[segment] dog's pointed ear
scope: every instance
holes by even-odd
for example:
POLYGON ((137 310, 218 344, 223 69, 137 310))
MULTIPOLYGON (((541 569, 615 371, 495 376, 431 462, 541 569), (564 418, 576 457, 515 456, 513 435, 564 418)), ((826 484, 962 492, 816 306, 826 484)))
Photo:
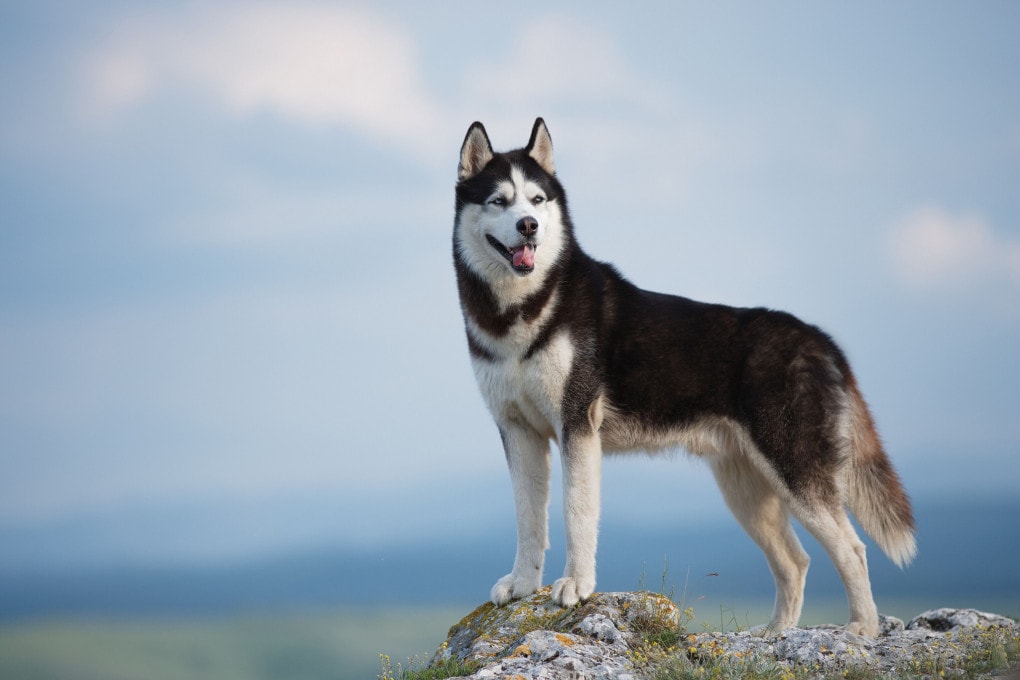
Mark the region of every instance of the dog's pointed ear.
POLYGON ((477 175, 493 157, 493 150, 484 126, 479 122, 474 122, 469 128, 461 149, 458 171, 458 180, 462 181, 477 175))
POLYGON ((550 174, 555 174, 555 168, 553 158, 553 148, 550 135, 543 119, 538 117, 534 124, 530 139, 526 150, 529 156, 537 162, 544 170, 550 174))

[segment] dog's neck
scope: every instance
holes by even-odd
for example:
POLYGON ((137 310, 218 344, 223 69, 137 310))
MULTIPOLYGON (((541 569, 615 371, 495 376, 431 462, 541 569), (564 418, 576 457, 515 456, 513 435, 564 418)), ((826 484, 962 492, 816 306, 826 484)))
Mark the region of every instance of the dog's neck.
POLYGON ((465 315, 480 329, 489 334, 497 337, 505 335, 516 322, 532 323, 540 317, 547 306, 555 302, 554 298, 562 277, 562 265, 558 262, 544 271, 522 276, 508 272, 505 276, 501 273, 484 276, 473 270, 458 254, 454 259, 461 305, 465 315))

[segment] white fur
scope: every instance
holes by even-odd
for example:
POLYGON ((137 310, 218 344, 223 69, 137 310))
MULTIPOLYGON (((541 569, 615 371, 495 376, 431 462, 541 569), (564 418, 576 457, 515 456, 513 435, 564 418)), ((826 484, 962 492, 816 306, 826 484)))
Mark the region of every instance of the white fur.
MULTIPOLYGON (((540 323, 517 324, 509 335, 498 342, 489 337, 486 346, 489 350, 499 348, 498 361, 474 360, 475 373, 484 398, 502 432, 514 495, 518 528, 517 552, 512 572, 499 580, 492 589, 491 600, 498 604, 533 593, 541 584, 544 553, 548 546, 547 510, 549 501, 550 463, 549 439, 558 439, 562 428, 562 406, 563 391, 573 358, 573 346, 567 333, 560 333, 526 362, 512 348, 527 347, 540 323)), ((574 503, 582 511, 566 517, 567 523, 584 524, 573 534, 586 537, 597 532, 598 496, 593 502, 574 503), (594 519, 589 513, 594 505, 594 519)), ((577 564, 587 564, 583 556, 588 553, 588 541, 572 549, 568 538, 568 552, 577 555, 577 564)), ((584 572, 581 582, 594 588, 594 548, 592 544, 590 569, 584 572)), ((578 587, 565 591, 568 604, 577 601, 571 593, 577 593, 578 587)), ((578 486, 598 489, 600 483, 596 480, 578 486)), ((481 331, 475 328, 472 333, 482 337, 488 337, 481 331)), ((565 483, 565 496, 572 493, 565 483)), ((573 575, 569 568, 565 575, 573 575)))
MULTIPOLYGON (((560 333, 526 361, 522 358, 557 308, 559 298, 554 294, 534 320, 516 322, 505 335, 491 336, 467 317, 467 330, 475 341, 497 360, 473 359, 473 367, 482 395, 503 436, 514 495, 518 528, 518 547, 512 571, 497 581, 489 596, 496 605, 533 593, 541 584, 545 551, 548 547, 548 513, 550 470, 549 439, 560 441, 563 391, 573 360, 573 345, 568 333, 560 333)), ((548 200, 535 204, 540 188, 515 167, 509 180, 497 186, 493 196, 504 198, 508 205, 467 205, 457 218, 457 249, 467 265, 490 284, 502 312, 539 290, 563 246, 558 203, 548 200), (488 233, 505 245, 519 244, 516 222, 527 215, 538 220, 534 272, 523 276, 514 271, 506 259, 496 252, 484 237, 488 233)), ((581 510, 566 520, 578 525, 571 535, 585 538, 567 552, 576 556, 572 564, 591 565, 576 575, 568 569, 557 592, 557 602, 571 604, 591 594, 594 587, 594 542, 598 521, 598 496, 572 506, 581 510)), ((600 488, 598 479, 580 484, 581 488, 600 488)), ((581 467, 574 475, 580 478, 588 468, 581 467)))
MULTIPOLYGON (((548 547, 548 506, 550 490, 550 439, 558 439, 562 428, 562 395, 573 360, 573 346, 567 333, 559 334, 526 361, 522 358, 557 308, 558 300, 554 294, 534 320, 516 322, 505 335, 492 336, 467 317, 467 333, 496 360, 474 358, 473 367, 482 395, 503 436, 514 496, 518 529, 517 551, 512 572, 496 581, 489 596, 497 605, 531 594, 541 586, 545 551, 548 547)), ((484 205, 468 205, 459 213, 455 227, 456 248, 466 264, 491 286, 501 313, 541 289, 548 272, 563 248, 559 206, 543 194, 539 185, 528 181, 519 168, 513 168, 508 180, 500 183, 484 205), (516 225, 522 217, 532 217, 538 221, 534 271, 524 276, 514 271, 508 261, 486 240, 487 233, 506 246, 516 246, 522 241, 516 225), (505 205, 494 204, 492 199, 499 197, 505 205)), ((594 564, 589 579, 594 588, 594 564)))
MULTIPOLYGON (((500 427, 518 426, 527 428, 547 438, 557 439, 562 426, 562 405, 563 391, 573 358, 573 346, 567 333, 563 332, 556 336, 543 348, 527 360, 508 353, 502 360, 494 361, 475 359, 473 363, 476 378, 487 405, 500 427)), ((501 344, 489 341, 488 347, 501 344)), ((519 334, 528 337, 523 328, 519 334)), ((485 336, 483 332, 475 330, 478 335, 485 336)))
MULTIPOLYGON (((574 345, 567 331, 559 333, 526 361, 522 358, 557 308, 559 299, 554 293, 536 319, 516 322, 504 336, 491 336, 468 318, 467 328, 473 339, 497 360, 474 358, 473 367, 482 395, 503 435, 515 501, 518 529, 518 547, 512 571, 497 581, 489 596, 496 605, 533 593, 541 584, 545 550, 548 546, 547 510, 549 499, 550 464, 549 439, 561 441, 563 392, 574 358, 574 345)), ((559 226, 559 208, 552 200, 535 207, 530 200, 536 187, 524 181, 522 172, 514 171, 511 182, 497 188, 510 203, 510 208, 492 216, 490 209, 471 206, 460 218, 458 248, 471 267, 492 283, 504 310, 537 290, 563 245, 559 229, 543 229, 549 220, 559 226), (527 213, 539 220, 539 244, 533 273, 522 277, 483 239, 488 232, 503 243, 511 243, 506 234, 527 213), (529 214, 522 201, 536 209, 529 214)), ((572 437, 561 454, 564 471, 564 517, 567 539, 567 562, 563 577, 555 582, 553 599, 567 607, 591 595, 595 586, 595 558, 599 517, 601 478, 601 447, 595 428, 588 437, 572 437)))
POLYGON ((545 552, 548 547, 548 513, 550 470, 549 438, 538 433, 528 427, 512 423, 502 428, 515 501, 518 536, 517 553, 511 573, 499 579, 491 590, 490 599, 497 604, 503 604, 513 599, 524 597, 534 592, 541 586, 545 552))
POLYGON ((711 461, 711 467, 727 504, 739 523, 764 552, 776 585, 776 595, 772 617, 767 627, 760 632, 767 634, 780 631, 796 625, 801 613, 806 575, 810 560, 800 543, 790 524, 787 502, 775 491, 774 486, 747 457, 739 455, 718 456, 711 461))
POLYGON ((573 435, 565 444, 565 449, 562 453, 564 515, 566 542, 566 561, 564 575, 553 584, 552 598, 564 606, 571 606, 587 598, 594 592, 596 581, 595 561, 600 510, 601 470, 601 444, 597 431, 582 435, 573 435))

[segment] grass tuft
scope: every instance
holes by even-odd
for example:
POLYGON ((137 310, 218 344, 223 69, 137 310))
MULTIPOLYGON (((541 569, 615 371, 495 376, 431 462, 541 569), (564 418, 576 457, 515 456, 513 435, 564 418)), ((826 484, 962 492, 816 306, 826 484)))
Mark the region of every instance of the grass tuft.
POLYGON ((471 675, 483 665, 479 662, 473 661, 464 661, 453 658, 430 664, 428 660, 417 657, 409 661, 406 668, 398 662, 395 667, 387 654, 380 654, 381 673, 376 678, 380 680, 441 680, 471 675))

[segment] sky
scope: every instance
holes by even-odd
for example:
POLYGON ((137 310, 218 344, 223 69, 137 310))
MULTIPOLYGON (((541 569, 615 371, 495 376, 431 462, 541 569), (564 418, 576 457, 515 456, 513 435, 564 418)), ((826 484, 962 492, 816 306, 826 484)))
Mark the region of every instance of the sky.
MULTIPOLYGON (((43 0, 0 5, 0 527, 14 531, 1 553, 16 554, 34 530, 105 522, 107 548, 141 559, 197 558, 276 550, 326 539, 345 544, 403 540, 505 525, 513 511, 499 438, 473 382, 453 278, 450 238, 458 148, 471 121, 483 120, 497 150, 523 146, 536 116, 546 119, 583 247, 643 287, 713 302, 784 309, 826 329, 845 348, 908 491, 919 501, 1007 495, 1020 474, 1020 148, 1020 6, 1012 2, 833 2, 514 3, 513 11, 455 2, 67 2, 43 0)), ((630 457, 605 463, 605 515, 620 521, 706 520, 726 513, 704 465, 680 455, 668 460, 630 457)), ((69 538, 63 559, 74 559, 82 547, 69 538)))

